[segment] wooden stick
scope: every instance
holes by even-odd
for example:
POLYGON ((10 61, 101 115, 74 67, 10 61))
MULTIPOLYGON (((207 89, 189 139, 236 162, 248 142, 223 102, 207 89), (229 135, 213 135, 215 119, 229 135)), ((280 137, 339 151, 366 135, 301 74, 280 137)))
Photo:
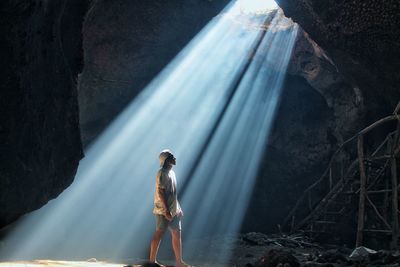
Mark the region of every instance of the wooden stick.
POLYGON ((384 140, 371 155, 371 157, 374 157, 387 142, 389 137, 395 133, 395 131, 394 131, 390 133, 389 133, 384 140))
POLYGON ((393 191, 391 190, 393 189, 385 189, 381 190, 375 190, 367 191, 368 194, 376 194, 385 193, 385 194, 393 191))
POLYGON ((399 112, 400 108, 400 101, 399 101, 393 113, 393 114, 397 114, 399 112))
POLYGON ((388 155, 381 155, 383 156, 369 157, 365 159, 368 161, 381 160, 390 158, 392 156, 388 155))
POLYGON ((342 176, 339 178, 343 180, 344 178, 344 165, 343 158, 341 159, 340 170, 340 175, 342 176))
POLYGON ((295 218, 294 214, 292 217, 291 224, 291 232, 295 231, 294 230, 295 218))
POLYGON ((303 226, 311 219, 318 216, 326 206, 330 204, 341 191, 343 188, 345 184, 338 182, 333 188, 317 205, 309 215, 305 217, 302 221, 299 222, 297 226, 295 226, 294 230, 298 230, 299 229, 303 226))
MULTIPOLYGON (((393 156, 391 159, 391 171, 392 191, 392 227, 393 231, 392 236, 392 241, 391 248, 393 249, 397 249, 397 242, 399 233, 398 232, 399 225, 397 212, 398 210, 398 199, 397 182, 398 184, 397 177, 397 167, 396 158, 393 156)), ((394 143, 393 146, 394 148, 394 143)))
POLYGON ((390 159, 387 159, 384 164, 383 168, 377 173, 374 180, 368 185, 367 190, 368 190, 374 186, 378 181, 384 173, 390 162, 390 159))
POLYGON ((387 122, 394 120, 398 120, 400 119, 398 115, 392 115, 385 117, 375 122, 362 130, 358 133, 358 135, 362 135, 370 131, 380 125, 387 122))
POLYGON ((379 217, 388 229, 388 230, 392 230, 390 226, 387 222, 379 212, 377 208, 370 199, 366 193, 366 198, 369 203, 373 208, 378 217, 379 217))
POLYGON ((360 181, 360 191, 359 202, 358 219, 357 234, 356 243, 356 247, 358 247, 362 245, 363 241, 364 219, 365 211, 365 207, 366 177, 364 161, 363 140, 363 135, 358 136, 358 157, 359 161, 360 181))
MULTIPOLYGON (((385 219, 388 219, 389 209, 389 192, 387 192, 384 194, 383 201, 383 207, 384 205, 383 215, 385 219)), ((387 142, 386 153, 390 155, 392 149, 391 140, 391 136, 390 134, 387 138, 388 140, 387 142)), ((389 189, 389 176, 385 180, 385 189, 391 192, 392 190, 393 189, 389 189)), ((385 173, 388 174, 390 172, 388 171, 385 173)))
POLYGON ((383 233, 392 234, 392 231, 390 230, 386 230, 370 229, 364 229, 364 232, 372 232, 383 233))

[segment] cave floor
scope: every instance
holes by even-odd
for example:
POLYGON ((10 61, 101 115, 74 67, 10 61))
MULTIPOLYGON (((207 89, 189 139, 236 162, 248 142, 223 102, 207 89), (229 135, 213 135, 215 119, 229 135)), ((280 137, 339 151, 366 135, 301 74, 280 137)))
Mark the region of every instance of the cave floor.
MULTIPOLYGON (((121 267, 125 265, 121 264, 117 264, 104 262, 99 262, 77 261, 67 261, 45 260, 36 260, 34 261, 24 261, 4 262, 0 262, 0 266, 3 267, 38 267, 42 266, 61 267, 71 266, 74 267, 79 267, 83 266, 88 267, 121 267)), ((140 265, 132 265, 136 267, 140 265)))
MULTIPOLYGON (((351 260, 349 257, 353 250, 347 247, 342 246, 317 244, 300 236, 285 236, 275 235, 269 236, 258 233, 243 234, 239 237, 232 237, 202 238, 191 243, 186 243, 183 251, 187 251, 185 260, 193 266, 200 267, 223 267, 227 266, 238 267, 244 267, 257 266, 264 267, 277 266, 277 264, 267 265, 266 263, 273 259, 278 260, 279 265, 286 266, 290 262, 290 266, 319 267, 360 266, 400 267, 400 251, 386 251, 382 250, 378 251, 367 260, 357 261, 351 260), (223 262, 219 261, 221 255, 227 254, 231 255, 228 261, 223 262), (190 251, 196 251, 189 256, 190 251)), ((75 261, 47 259, 28 261, 0 261, 0 267, 35 267, 46 266, 57 267, 74 266, 78 267, 82 266, 93 267, 122 267, 128 264, 133 267, 141 267, 145 259, 136 258, 111 260, 91 258, 87 260, 75 261)), ((171 255, 160 253, 158 258, 160 262, 169 267, 174 265, 171 255)))

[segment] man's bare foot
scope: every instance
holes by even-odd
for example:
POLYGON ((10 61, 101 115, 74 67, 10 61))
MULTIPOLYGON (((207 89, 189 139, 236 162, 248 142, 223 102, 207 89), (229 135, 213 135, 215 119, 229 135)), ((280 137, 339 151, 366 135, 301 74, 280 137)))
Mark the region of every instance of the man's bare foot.
POLYGON ((176 265, 176 267, 192 267, 192 266, 188 264, 183 261, 179 262, 177 262, 176 265))
POLYGON ((145 263, 144 262, 143 267, 166 267, 166 266, 162 264, 157 261, 153 262, 149 261, 145 263))
POLYGON ((166 267, 166 266, 162 264, 157 261, 153 262, 160 267, 166 267))

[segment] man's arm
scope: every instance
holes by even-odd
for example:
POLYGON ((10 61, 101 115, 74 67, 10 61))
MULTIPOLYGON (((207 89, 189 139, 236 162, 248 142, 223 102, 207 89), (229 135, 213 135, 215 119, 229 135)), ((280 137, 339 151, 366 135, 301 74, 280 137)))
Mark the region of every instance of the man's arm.
POLYGON ((164 206, 165 213, 164 216, 165 216, 167 220, 171 221, 172 220, 172 216, 169 210, 169 205, 168 207, 167 201, 165 196, 166 180, 167 180, 164 173, 160 171, 157 174, 156 183, 156 187, 157 187, 156 191, 158 195, 158 197, 161 201, 163 206, 164 206))
POLYGON ((170 221, 172 220, 172 216, 169 210, 165 196, 165 189, 160 187, 157 188, 157 193, 160 199, 164 206, 165 214, 166 219, 170 221))

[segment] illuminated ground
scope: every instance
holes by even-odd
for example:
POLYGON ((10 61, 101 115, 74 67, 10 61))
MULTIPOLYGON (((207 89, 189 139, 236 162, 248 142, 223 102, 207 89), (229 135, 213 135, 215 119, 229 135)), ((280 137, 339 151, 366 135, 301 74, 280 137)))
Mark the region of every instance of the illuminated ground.
MULTIPOLYGON (((284 249, 289 251, 293 250, 300 261, 304 261, 305 254, 310 254, 315 247, 309 248, 303 248, 296 246, 298 241, 282 242, 282 238, 272 237, 261 234, 253 233, 248 233, 237 237, 228 235, 224 236, 204 237, 192 240, 184 244, 184 260, 193 266, 198 267, 223 267, 240 266, 240 267, 252 265, 263 256, 266 250, 272 248, 284 249), (227 263, 224 257, 220 255, 231 255, 230 259, 227 263), (195 253, 189 253, 195 250, 195 253)), ((3 262, 0 261, 0 267, 8 266, 13 267, 35 267, 46 266, 63 267, 67 266, 108 267, 121 267, 127 264, 136 267, 141 267, 140 263, 145 262, 145 259, 137 258, 131 258, 101 261, 97 261, 93 258, 86 261, 39 260, 33 261, 3 262)), ((170 247, 168 246, 161 248, 158 260, 163 264, 167 266, 174 266, 173 254, 170 247)))
MULTIPOLYGON (((31 261, 9 262, 0 262, 0 266, 3 267, 38 267, 43 266, 60 267, 64 267, 68 266, 77 267, 83 266, 88 267, 118 267, 127 266, 124 264, 118 264, 103 262, 97 262, 75 261, 63 261, 41 260, 37 260, 35 261, 31 261)), ((214 265, 206 264, 202 264, 199 266, 206 267, 221 267, 224 265, 212 264, 214 265)), ((140 267, 143 265, 131 265, 129 266, 136 267, 140 267)), ((169 266, 173 266, 171 265, 166 265, 169 266)))
MULTIPOLYGON (((196 257, 185 257, 186 261, 193 266, 198 267, 235 267, 256 266, 268 258, 274 258, 275 263, 287 264, 291 257, 283 256, 278 260, 277 255, 285 255, 283 253, 287 253, 295 258, 294 265, 288 266, 312 266, 316 267, 329 266, 335 267, 348 266, 359 266, 361 258, 351 258, 353 248, 343 246, 327 245, 316 243, 305 237, 300 235, 266 235, 259 233, 248 233, 236 237, 230 236, 224 236, 204 238, 196 240, 196 244, 187 244, 185 247, 189 253, 193 245, 200 249, 197 250, 196 257), (226 254, 229 250, 231 256, 229 261, 220 262, 220 255, 226 254), (275 250, 274 254, 268 253, 275 250)), ((39 267, 44 266, 59 267, 74 266, 78 267, 82 266, 93 267, 122 267, 129 263, 133 267, 142 267, 141 263, 145 262, 145 259, 135 258, 129 258, 117 260, 101 261, 92 258, 85 261, 40 260, 28 261, 0 262, 0 267, 39 267)), ((400 266, 400 254, 394 251, 387 251, 381 250, 372 258, 363 258, 368 264, 364 266, 378 267, 389 267, 400 266)), ((171 257, 162 252, 159 256, 159 261, 169 267, 174 266, 174 262, 171 257)))
MULTIPOLYGON (((78 261, 63 261, 43 260, 37 260, 33 261, 28 261, 6 262, 0 262, 0 266, 21 267, 29 267, 46 266, 57 267, 74 266, 79 267, 77 266, 94 267, 118 267, 125 266, 122 264, 116 264, 104 262, 100 262, 78 261)), ((134 265, 135 267, 140 265, 134 265)))

